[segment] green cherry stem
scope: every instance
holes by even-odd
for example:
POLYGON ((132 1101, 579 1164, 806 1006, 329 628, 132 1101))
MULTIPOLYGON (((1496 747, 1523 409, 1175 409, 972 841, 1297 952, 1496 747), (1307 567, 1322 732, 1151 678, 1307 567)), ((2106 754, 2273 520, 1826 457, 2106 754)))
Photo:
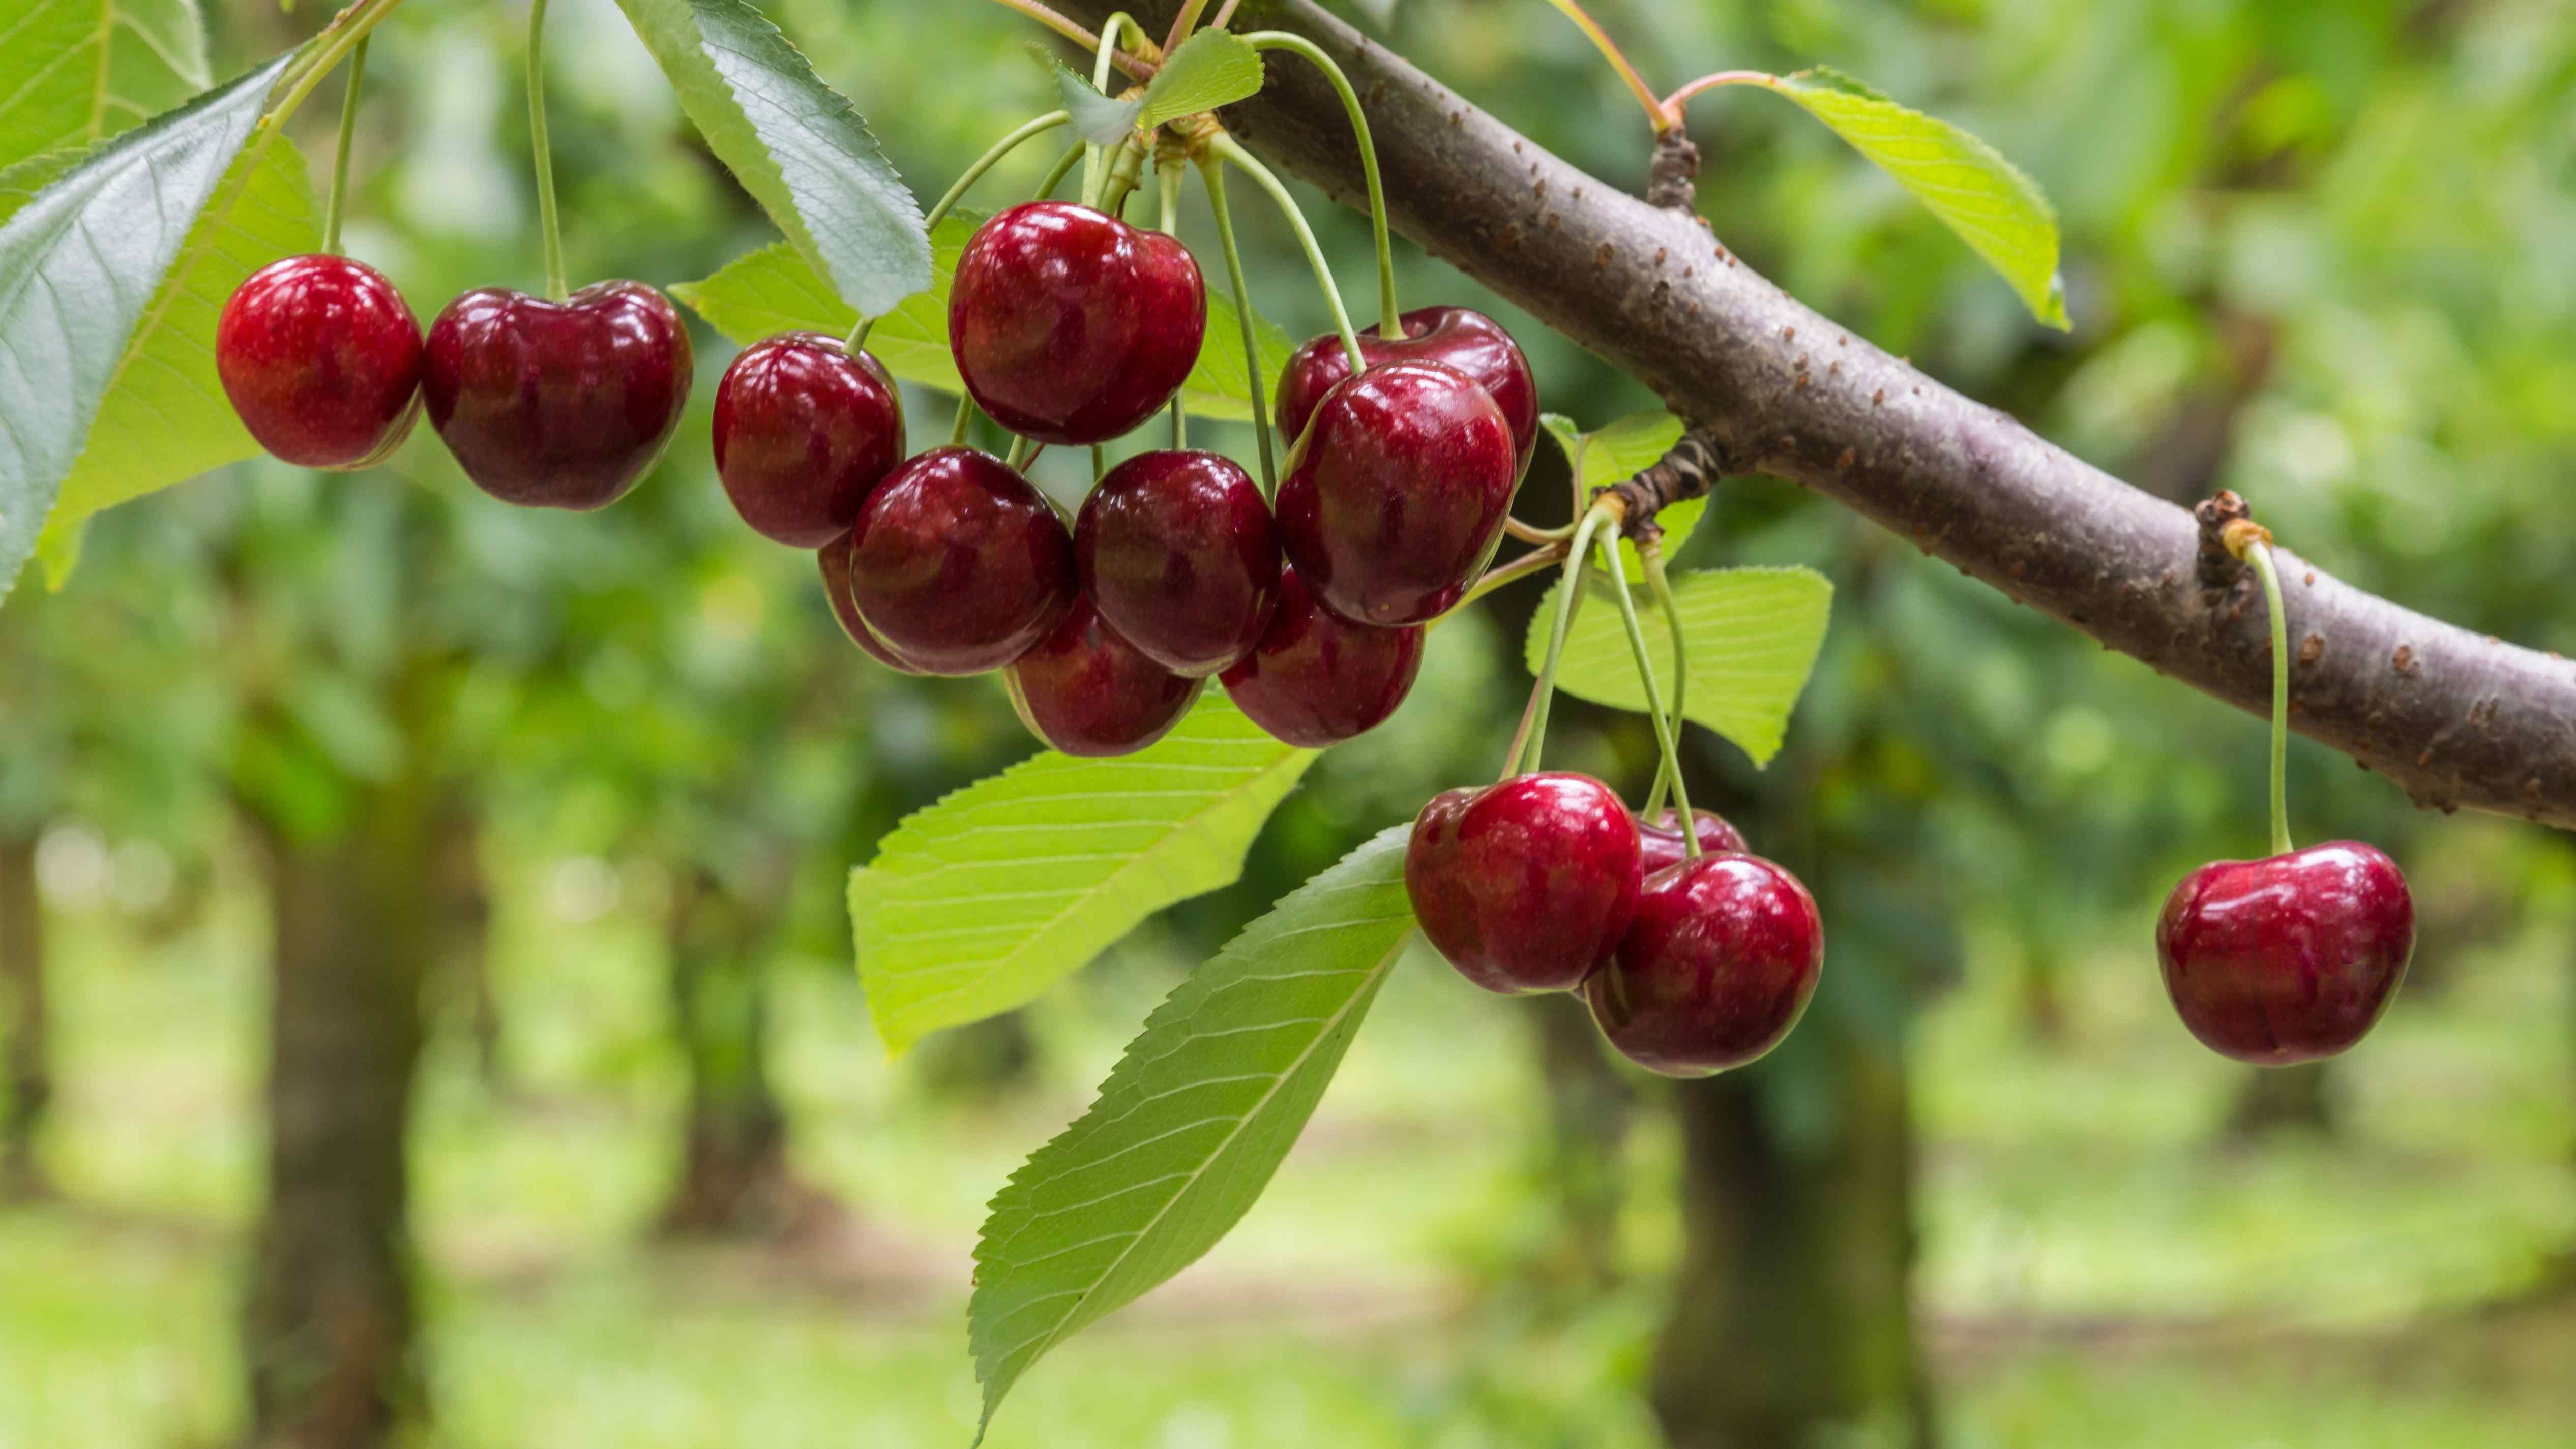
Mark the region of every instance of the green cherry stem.
POLYGON ((2270 809, 2272 853, 2278 856, 2290 853, 2293 848, 2287 820, 2285 783, 2288 694, 2287 629, 2283 596, 2273 552, 2267 541, 2248 542, 2242 556, 2254 567, 2263 585, 2269 617, 2273 671, 2273 689, 2270 750, 2270 809))
MULTIPOLYGON (((1676 737, 1681 729, 1689 673, 1686 636, 1676 598, 1668 580, 1660 538, 1639 540, 1638 549, 1649 589, 1665 619, 1675 658, 1675 675, 1672 697, 1667 714, 1676 737)), ((1670 760, 1659 762, 1657 777, 1647 799, 1647 815, 1650 820, 1662 806, 1676 773, 1670 760)))
POLYGON ((336 253, 340 251, 351 151, 368 43, 367 37, 361 37, 351 51, 326 206, 322 247, 325 252, 336 253))
POLYGON ((1380 294, 1380 337, 1399 340, 1404 334, 1397 297, 1386 204, 1377 153, 1368 121, 1357 94, 1346 74, 1323 49, 1302 35, 1281 31, 1256 31, 1240 37, 1256 50, 1279 49, 1298 55, 1321 69, 1337 92, 1354 131, 1362 163, 1374 235, 1380 294))
POLYGON ((1223 168, 1212 156, 1199 163, 1229 276, 1247 364, 1249 410, 1258 445, 1262 493, 1266 499, 1276 496, 1276 464, 1270 426, 1265 414, 1266 405, 1251 296, 1227 202, 1223 168))
POLYGON ((1207 0, 1185 0, 1175 17, 1162 45, 1162 54, 1169 55, 1190 34, 1204 10, 1207 0))
POLYGON ((1015 472, 1024 471, 1042 450, 1044 445, 1025 437, 1015 439, 1008 458, 1008 466, 1015 472))
POLYGON ((1583 603, 1582 568, 1591 543, 1600 528, 1611 521, 1605 511, 1593 510, 1585 514, 1567 551, 1558 591, 1550 645, 1544 657, 1522 723, 1507 753, 1503 779, 1535 767, 1542 754, 1559 665, 1575 617, 1583 603))
POLYGON ((1565 556, 1566 544, 1562 538, 1533 549, 1507 564, 1496 566, 1479 577, 1443 617, 1456 613, 1494 590, 1560 564, 1565 556))
MULTIPOLYGON (((1151 45, 1151 39, 1126 11, 1112 12, 1101 26, 1091 81, 1093 89, 1105 95, 1109 92, 1110 70, 1119 49, 1119 39, 1122 26, 1133 31, 1140 45, 1151 45)), ((1086 152, 1083 194, 1086 204, 1098 204, 1105 181, 1103 171, 1104 149, 1095 143, 1086 152)))
POLYGON ((1651 706, 1659 698, 1650 651, 1627 579, 1624 561, 1618 550, 1620 527, 1613 519, 1597 538, 1605 567, 1611 574, 1625 632, 1639 678, 1650 704, 1647 712, 1654 727, 1665 770, 1670 775, 1673 798, 1681 820, 1687 858, 1697 859, 1702 853, 1694 818, 1682 773, 1674 724, 1662 711, 1651 706))
POLYGON ((1068 122, 1069 112, 1057 110, 1028 121, 1004 136, 960 173, 950 187, 924 215, 924 229, 935 229, 978 180, 1022 143, 1068 122))
POLYGON ((1551 4, 1578 27, 1614 69, 1648 115, 1658 136, 1671 129, 1675 123, 1674 115, 1657 98, 1606 30, 1574 0, 1550 0, 1551 4))
POLYGON ((1344 346, 1353 373, 1365 370, 1367 365, 1354 330, 1322 250, 1295 201, 1279 178, 1231 137, 1220 135, 1213 144, 1212 151, 1243 171, 1272 196, 1295 232, 1310 264, 1344 346))
POLYGON ((543 39, 548 0, 531 0, 525 60, 530 132, 548 293, 551 299, 560 303, 569 295, 560 231, 543 88, 543 39))
POLYGON ((964 390, 962 380, 958 404, 949 439, 949 447, 961 447, 965 445, 976 407, 972 394, 964 390))
POLYGON ((1041 199, 1049 197, 1070 173, 1076 164, 1082 160, 1088 148, 1086 143, 1077 142, 1064 153, 1041 181, 1034 195, 1041 199))

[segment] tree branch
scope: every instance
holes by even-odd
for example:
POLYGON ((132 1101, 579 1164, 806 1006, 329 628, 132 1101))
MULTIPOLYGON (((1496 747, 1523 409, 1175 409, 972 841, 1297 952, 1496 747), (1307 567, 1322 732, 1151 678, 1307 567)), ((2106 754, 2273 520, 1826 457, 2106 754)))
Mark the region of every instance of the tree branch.
MULTIPOLYGON (((2084 463, 2003 413, 1953 392, 1805 307, 1733 257, 1698 218, 1653 206, 1571 166, 1305 0, 1251 0, 1249 22, 1306 33, 1342 64, 1371 112, 1394 227, 1658 392, 1733 469, 1780 476, 1852 508, 2006 594, 2251 714, 2269 712, 2269 644, 2258 587, 2240 567, 2203 582, 2194 516, 2084 463)), ((2283 549, 2293 666, 2292 726, 2394 779, 2420 806, 2497 812, 2576 829, 2576 663, 2464 631, 2354 588, 2283 549)), ((1246 143, 1349 205, 1365 204, 1350 130, 1330 89, 1306 67, 1272 63, 1264 92, 1223 114, 1246 143)), ((1064 8, 1097 19, 1116 6, 1168 21, 1172 0, 1070 0, 1064 8)))

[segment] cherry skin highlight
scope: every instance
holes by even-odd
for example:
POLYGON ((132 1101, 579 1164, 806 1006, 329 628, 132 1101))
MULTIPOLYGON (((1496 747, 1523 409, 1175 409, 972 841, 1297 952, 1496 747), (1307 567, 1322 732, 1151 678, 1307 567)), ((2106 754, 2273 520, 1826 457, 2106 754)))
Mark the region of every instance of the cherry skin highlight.
POLYGON ((218 377, 233 408, 257 443, 283 461, 310 468, 342 470, 372 466, 388 456, 408 435, 416 418, 424 349, 419 326, 394 285, 377 270, 344 256, 317 254, 284 258, 254 272, 228 299, 219 317, 215 353, 218 377))
POLYGON ((1084 588, 1112 626, 1146 656, 1181 676, 1202 677, 1218 673, 1246 657, 1259 642, 1279 594, 1280 561, 1269 506, 1248 473, 1223 455, 1196 451, 1154 451, 1138 455, 1112 468, 1082 505, 1075 527, 1075 548, 1084 588))
POLYGON ((427 337, 423 392, 431 423, 471 480, 486 493, 513 504, 583 511, 604 507, 625 495, 656 463, 676 427, 692 381, 693 359, 687 332, 671 302, 656 290, 632 281, 607 281, 583 288, 561 303, 507 289, 489 288, 465 292, 440 312, 427 337))
POLYGON ((1052 504, 1020 474, 989 454, 963 447, 940 447, 902 463, 870 494, 853 529, 851 594, 865 623, 894 655, 926 673, 963 676, 1003 668, 1049 635, 1074 604, 1076 575, 1069 534, 1052 504))
POLYGON ((763 339, 740 352, 723 375, 713 404, 713 457, 725 491, 746 523, 766 537, 794 547, 819 548, 848 532, 868 492, 905 457, 905 425, 894 382, 871 354, 845 352, 841 340, 814 333, 790 333, 763 339))
POLYGON ((1230 697, 1254 722, 1280 741, 1304 748, 1321 749, 1364 733, 1389 717, 1408 694, 1420 669, 1424 631, 1418 626, 1386 630, 1350 622, 1321 607, 1292 568, 1282 566, 1279 599, 1258 647, 1220 677, 1230 697))
POLYGON ((866 627, 851 591, 851 564, 854 547, 852 537, 845 533, 816 551, 825 592, 836 620, 856 647, 881 664, 905 674, 919 675, 925 672, 902 660, 866 627))
MULTIPOLYGON (((1640 822, 1641 848, 1644 872, 1648 875, 1681 863, 1689 857, 1676 809, 1666 808, 1654 822, 1640 822)), ((1694 809, 1693 816, 1703 855, 1749 853, 1749 846, 1739 829, 1714 812, 1694 809)))
POLYGON ((1633 923, 1612 960, 1587 981, 1584 991, 1598 1025, 1622 1055, 1654 1072, 1680 1077, 1709 1075, 1754 1061, 1775 1046, 1796 1024, 1815 988, 1823 958, 1823 931, 1815 903, 1801 883, 1782 867, 1750 854, 1702 856, 1646 878, 1633 923))
POLYGON ((2178 884, 2165 905, 2157 930, 2158 953, 2169 994, 2184 1023, 2203 1044, 2230 1058, 2259 1065, 2284 1065, 2332 1057, 2357 1043, 2381 1017, 2403 978, 2414 944, 2414 909, 2404 877, 2388 856, 2368 844, 2340 840, 2258 860, 2216 862, 2193 871, 2178 884))
POLYGON ((1426 937, 1467 979, 1488 990, 1508 994, 1573 990, 1612 953, 1634 919, 1642 879, 1637 822, 1622 800, 1600 781, 1574 773, 1522 775, 1482 789, 1453 789, 1433 798, 1418 815, 1408 848, 1404 873, 1408 895, 1426 937))
POLYGON ((1355 622, 1391 627, 1427 622, 1455 604, 1498 546, 1517 479, 1514 446, 1508 425, 1490 397, 1464 374, 1441 363, 1398 361, 1375 366, 1345 382, 1320 402, 1278 488, 1276 521, 1283 554, 1328 608, 1355 622))
MULTIPOLYGON (((1363 361, 1369 365, 1398 360, 1432 361, 1452 366, 1483 388, 1502 411, 1514 437, 1518 473, 1526 470, 1539 432, 1539 396, 1534 374, 1521 348, 1497 322, 1478 311, 1458 306, 1434 306, 1402 314, 1403 337, 1387 340, 1375 324, 1357 334, 1363 361)), ((1336 332, 1312 338, 1291 355, 1278 383, 1275 409, 1282 435, 1293 444, 1324 397, 1351 373, 1348 356, 1336 332)))
POLYGON ((1139 229, 1096 209, 1065 202, 1036 201, 1009 208, 986 222, 965 247, 953 276, 948 313, 951 350, 966 387, 986 413, 1010 430, 1042 443, 1073 446, 1104 441, 1131 430, 1169 401, 1196 364, 1207 312, 1203 281, 1195 260, 1174 236, 1139 229))
POLYGON ((1204 680, 1183 678, 1143 654, 1103 619, 1090 599, 1080 596, 1057 629, 1007 668, 1004 681, 1017 713, 1033 733, 1063 754, 1100 758, 1135 753, 1163 737, 1186 713, 1204 687, 1204 680))

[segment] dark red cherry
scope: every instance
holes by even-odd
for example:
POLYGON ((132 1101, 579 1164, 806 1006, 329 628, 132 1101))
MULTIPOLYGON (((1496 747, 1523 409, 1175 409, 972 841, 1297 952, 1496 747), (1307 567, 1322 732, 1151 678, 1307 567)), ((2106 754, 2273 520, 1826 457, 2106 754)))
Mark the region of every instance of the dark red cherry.
POLYGON ((1276 522, 1282 552, 1329 609, 1357 622, 1387 626, 1424 623, 1454 605, 1500 541, 1515 485, 1516 465, 1510 429, 1490 397, 1462 373, 1439 363, 1400 361, 1374 366, 1338 387, 1322 401, 1278 488, 1276 522))
POLYGON ((1250 475, 1225 456, 1199 451, 1154 451, 1138 455, 1111 469, 1082 505, 1075 528, 1076 553, 1085 590, 1114 627, 1139 650, 1168 669, 1191 678, 1217 674, 1246 656, 1259 641, 1278 595, 1280 564, 1270 510, 1250 475))
MULTIPOLYGON (((1640 822, 1643 871, 1649 875, 1682 862, 1689 857, 1676 810, 1667 807, 1653 823, 1640 822)), ((1750 847, 1739 830, 1715 812, 1694 809, 1693 814, 1702 854, 1747 853, 1750 847)))
POLYGON ((927 673, 964 676, 1004 667, 1049 635, 1074 604, 1076 579, 1070 536, 1054 506, 1024 477, 990 454, 962 447, 940 447, 901 463, 868 497, 855 524, 851 570, 852 595, 867 626, 900 658, 927 673))
POLYGON ((1389 717, 1408 694, 1420 669, 1424 632, 1419 625, 1387 630, 1349 622, 1320 607, 1292 567, 1281 567, 1279 597, 1260 642, 1252 653, 1220 675, 1226 691, 1242 712, 1274 737, 1302 748, 1321 749, 1364 733, 1389 717))
POLYGON ((236 413, 261 447, 284 461, 313 469, 354 469, 377 464, 405 439, 417 415, 423 348, 418 323, 392 283, 375 269, 343 256, 320 254, 283 258, 253 273, 229 298, 219 317, 215 354, 218 377, 236 413))
POLYGON ((713 457, 726 492, 748 525, 776 542, 816 549, 848 532, 867 494, 905 455, 905 424, 894 382, 871 354, 846 352, 840 339, 814 333, 790 333, 763 339, 739 353, 721 379, 713 405, 713 457))
MULTIPOLYGON (((1525 471, 1539 432, 1539 396, 1533 373, 1520 347, 1498 323, 1478 311, 1454 305, 1412 310, 1402 315, 1403 338, 1389 340, 1375 324, 1358 334, 1363 360, 1371 365, 1400 359, 1441 362, 1466 374, 1492 397, 1512 430, 1519 470, 1525 471)), ((1293 444, 1324 397, 1350 373, 1349 358, 1336 332, 1314 338, 1292 354, 1277 387, 1276 410, 1283 435, 1293 444)))
POLYGON ((818 550, 817 557, 823 584, 835 618, 854 644, 876 661, 902 673, 918 675, 924 672, 902 660, 868 629, 860 615, 851 591, 852 536, 845 533, 818 550))
POLYGON ((1814 991, 1823 957, 1822 926, 1813 898, 1793 875, 1772 862, 1746 854, 1706 855, 1647 877, 1632 924, 1611 961, 1589 979, 1584 990, 1596 1020, 1615 1048, 1640 1065, 1668 1076, 1705 1076, 1753 1061, 1774 1047, 1795 1024, 1814 991))
POLYGON ((583 288, 561 303, 498 287, 470 291, 453 300, 436 318, 427 337, 423 392, 431 422, 470 479, 494 498, 526 506, 590 511, 617 501, 653 467, 676 427, 692 381, 692 350, 685 327, 670 302, 654 289, 632 281, 608 281, 583 288))
POLYGON ((951 350, 965 385, 985 412, 1013 432, 1047 444, 1090 444, 1124 434, 1165 405, 1190 373, 1199 355, 1207 310, 1202 279, 1194 259, 1174 236, 1137 229, 1096 209, 1065 202, 1037 201, 1013 207, 987 220, 965 247, 953 276, 948 313, 951 350))
POLYGON ((2184 1023, 2203 1044, 2224 1056, 2259 1065, 2284 1065, 2335 1056, 2360 1040, 2378 1020, 2402 981, 2414 944, 2414 909, 2405 879, 2387 855, 2367 844, 2339 840, 2259 860, 2214 862, 2187 875, 2169 896, 2158 925, 2157 944, 2166 987, 2184 1023))
POLYGON ((1020 657, 1005 672, 1006 687, 1020 717, 1033 733, 1063 754, 1091 757, 1124 755, 1146 748, 1166 734, 1188 710, 1204 686, 1204 679, 1185 679, 1149 658, 1110 626, 1087 597, 1078 596, 1070 612, 1051 635, 1020 657))
POLYGON ((1576 774, 1544 773, 1520 776, 1482 789, 1452 789, 1433 798, 1417 817, 1405 861, 1405 882, 1418 922, 1432 945, 1469 980, 1488 990, 1509 994, 1573 990, 1610 955, 1630 926, 1641 890, 1639 834, 1633 815, 1613 791, 1596 779, 1576 774))

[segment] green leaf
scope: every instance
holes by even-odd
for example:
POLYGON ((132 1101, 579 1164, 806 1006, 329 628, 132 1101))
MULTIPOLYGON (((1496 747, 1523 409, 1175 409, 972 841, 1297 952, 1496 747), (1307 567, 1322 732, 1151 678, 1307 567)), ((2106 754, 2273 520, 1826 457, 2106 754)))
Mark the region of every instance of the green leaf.
MULTIPOLYGON (((1656 463, 1678 442, 1685 428, 1681 420, 1667 410, 1630 415, 1586 436, 1571 419, 1559 414, 1544 414, 1541 421, 1565 452, 1571 466, 1579 466, 1581 485, 1585 492, 1624 481, 1656 463)), ((1708 502, 1704 497, 1682 501, 1658 511, 1657 520, 1665 531, 1663 554, 1668 561, 1675 557, 1701 521, 1708 502)), ((1623 537, 1618 545, 1631 582, 1643 579, 1643 565, 1633 543, 1623 537)))
MULTIPOLYGON (((857 313, 830 293, 810 266, 785 245, 775 244, 738 258, 703 281, 673 285, 670 292, 738 346, 781 331, 808 330, 843 336, 856 324, 857 313)), ((868 337, 867 348, 898 378, 955 393, 961 386, 946 335, 947 294, 957 259, 983 217, 954 211, 934 230, 931 290, 908 298, 878 322, 868 337)), ((1196 417, 1249 422, 1251 387, 1244 364, 1240 328, 1230 301, 1212 289, 1199 362, 1184 385, 1184 405, 1196 417)), ((1285 333, 1266 319, 1257 319, 1264 397, 1273 390, 1293 346, 1285 333)))
POLYGON ((1948 123, 1905 107, 1859 80, 1828 66, 1771 79, 1769 86, 1798 103, 1900 182, 2010 282, 2042 324, 2069 329, 2059 268, 2059 239, 2053 212, 2036 184, 1984 141, 1948 123))
POLYGON ((1071 129, 1085 141, 1102 147, 1118 144, 1134 129, 1144 105, 1143 98, 1115 99, 1100 92, 1089 80, 1059 60, 1050 60, 1063 105, 1067 112, 1071 129))
POLYGON ((1155 73, 1146 86, 1140 124, 1151 126, 1242 100, 1258 92, 1265 78, 1262 60, 1255 49, 1230 31, 1203 29, 1184 42, 1155 73))
POLYGON ((1029 1159, 995 1199, 978 1244, 969 1333, 984 1394, 984 1423, 1021 1374, 1051 1346, 1166 1280, 1210 1249, 1251 1207, 1308 1120, 1386 976, 1415 934, 1401 872, 1410 825, 1391 827, 1289 895, 1188 977, 1154 1013, 1108 1077, 1093 1108, 1029 1159))
POLYGON ((748 0, 619 0, 633 27, 670 79, 687 114, 715 152, 797 249, 859 314, 880 315, 930 284, 930 250, 918 204, 892 168, 851 102, 818 78, 805 58, 748 0))
POLYGON ((955 793, 906 819, 850 881, 849 898, 861 975, 872 1019, 890 1052, 900 1053, 929 1032, 982 1018, 1032 1000, 1161 908, 1236 880, 1249 843, 1316 755, 1272 740, 1213 689, 1163 741, 1133 756, 1089 761, 1047 752, 955 793))
POLYGON ((191 264, 212 250, 212 237, 228 226, 229 185, 273 84, 291 57, 283 57, 92 150, 0 226, 0 592, 5 592, 25 562, 111 392, 193 278, 191 264))
MULTIPOLYGON (((1781 745, 1787 721, 1815 663, 1827 624, 1833 586, 1821 575, 1806 568, 1745 568, 1674 573, 1672 582, 1689 649, 1691 672, 1684 703, 1684 715, 1735 742, 1759 765, 1766 765, 1781 745)), ((1648 705, 1618 611, 1610 601, 1594 599, 1579 614, 1560 662, 1557 684, 1565 691, 1597 703, 1643 713, 1648 705)), ((1660 688, 1668 698, 1675 676, 1669 631, 1660 611, 1641 603, 1641 618, 1660 688)), ((1554 589, 1533 616, 1525 656, 1534 674, 1543 661, 1555 614, 1554 589)))
POLYGON ((203 30, 195 0, 32 0, 32 8, 0 26, 0 168, 56 148, 87 146, 182 103, 210 83, 203 30))

